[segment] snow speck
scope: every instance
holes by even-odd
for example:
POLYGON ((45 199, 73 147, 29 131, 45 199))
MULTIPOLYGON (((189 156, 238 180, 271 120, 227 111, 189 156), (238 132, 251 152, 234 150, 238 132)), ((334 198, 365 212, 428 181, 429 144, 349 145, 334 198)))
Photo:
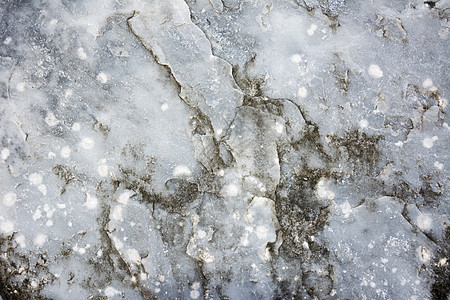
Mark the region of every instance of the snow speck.
POLYGON ((235 197, 238 195, 239 191, 239 187, 235 184, 228 184, 222 189, 221 194, 226 197, 235 197))
POLYGON ((309 248, 310 250, 309 245, 307 241, 303 241, 302 245, 305 250, 309 250, 309 248))
POLYGON ((256 229, 256 234, 258 238, 258 239, 262 239, 266 237, 267 236, 268 228, 264 226, 258 226, 256 229))
POLYGON ((51 218, 52 217, 55 210, 55 209, 52 210, 50 206, 47 204, 44 205, 44 210, 46 213, 47 218, 51 218))
POLYGON ((42 217, 42 213, 40 209, 38 208, 34 213, 32 217, 34 221, 35 221, 41 218, 42 217))
POLYGON ((179 177, 186 176, 191 176, 191 174, 192 174, 190 170, 187 166, 183 165, 179 165, 175 167, 173 171, 173 176, 179 177))
POLYGON ((65 92, 65 98, 70 98, 73 94, 73 90, 71 89, 66 89, 65 92))
POLYGON ((107 287, 105 290, 105 296, 110 297, 112 297, 116 295, 116 294, 120 294, 118 293, 120 292, 112 287, 107 287))
POLYGON ((86 195, 86 201, 84 205, 89 209, 95 209, 97 207, 98 201, 96 197, 92 196, 88 193, 86 195))
POLYGON ((102 72, 101 72, 96 76, 98 77, 96 77, 99 82, 103 84, 106 84, 108 81, 108 77, 106 73, 102 72))
POLYGON ((45 185, 41 184, 38 186, 38 189, 44 196, 47 195, 47 187, 45 185))
POLYGON ((359 126, 359 127, 363 129, 368 127, 369 125, 368 121, 366 119, 362 119, 361 121, 360 119, 359 126))
POLYGON ((10 207, 12 206, 18 201, 17 196, 15 193, 11 192, 7 193, 6 193, 3 198, 3 202, 6 206, 10 207))
POLYGON ((100 164, 97 169, 98 172, 101 177, 107 177, 108 173, 108 166, 105 164, 100 164))
POLYGON ((89 137, 86 137, 85 139, 84 137, 81 143, 82 148, 87 149, 85 150, 89 150, 93 148, 95 143, 93 139, 89 137))
POLYGON ((434 142, 438 140, 438 137, 436 136, 432 136, 434 137, 428 137, 423 139, 422 142, 423 147, 427 148, 429 149, 433 147, 434 143, 434 142))
POLYGON ((77 53, 78 57, 82 60, 86 60, 87 56, 87 55, 82 47, 81 47, 77 49, 77 53))
POLYGON ((276 132, 280 134, 283 133, 284 128, 283 124, 282 124, 278 122, 276 122, 274 128, 276 132))
POLYGON ((71 153, 71 151, 69 147, 67 146, 65 146, 61 148, 60 154, 62 158, 69 158, 71 153))
POLYGON ((297 54, 295 54, 291 56, 290 59, 294 64, 298 64, 302 62, 302 58, 301 55, 297 54))
POLYGON ((117 201, 122 204, 126 204, 128 201, 130 197, 134 195, 134 192, 130 190, 124 190, 122 194, 118 197, 117 201))
POLYGON ((190 297, 193 299, 198 299, 200 296, 200 292, 197 290, 192 290, 190 293, 190 297))
POLYGON ((331 191, 328 188, 328 182, 326 179, 322 178, 321 178, 316 186, 316 190, 317 194, 319 197, 320 198, 331 200, 333 200, 335 196, 335 194, 331 191))
POLYGON ((41 233, 37 234, 34 240, 34 244, 38 247, 40 248, 45 244, 47 240, 47 236, 44 234, 41 233))
POLYGON ((21 248, 25 248, 26 246, 25 240, 25 236, 22 234, 18 234, 20 235, 15 236, 15 239, 17 243, 18 243, 21 248))
POLYGON ((34 289, 38 288, 39 285, 37 281, 36 280, 32 280, 30 284, 30 286, 34 289))
POLYGON ((312 24, 307 31, 307 34, 310 36, 314 35, 315 31, 317 30, 317 26, 316 24, 312 24))
POLYGON ((53 19, 48 23, 52 26, 54 26, 58 23, 58 19, 53 19))
POLYGON ((76 132, 80 131, 81 128, 80 123, 76 122, 74 123, 73 123, 72 127, 72 131, 76 132))
POLYGON ((10 44, 12 40, 12 38, 11 37, 7 37, 4 41, 3 43, 6 45, 10 44))
POLYGON ((29 178, 30 183, 34 185, 38 185, 42 183, 43 180, 42 175, 41 175, 37 173, 34 173, 30 175, 29 178))
POLYGON ((161 110, 164 111, 168 110, 169 107, 167 103, 165 103, 161 105, 161 110))
POLYGON ((115 220, 121 221, 121 222, 123 221, 122 214, 122 207, 119 205, 117 205, 113 210, 112 214, 112 218, 115 220))
POLYGON ((46 225, 48 227, 54 226, 53 225, 53 221, 51 220, 47 220, 46 225))
POLYGON ((16 87, 17 91, 22 92, 26 89, 25 88, 26 84, 23 82, 21 82, 17 84, 16 87))
POLYGON ((434 167, 435 167, 440 170, 442 170, 444 166, 442 165, 444 164, 437 162, 439 161, 435 161, 434 163, 434 167))
POLYGON ((14 228, 14 224, 13 222, 9 220, 5 220, 0 223, 0 230, 5 234, 9 234, 13 232, 14 228))
POLYGON ((141 257, 136 249, 128 249, 127 252, 127 256, 129 260, 133 263, 137 264, 141 262, 141 257))
POLYGON ((300 87, 298 90, 298 96, 301 98, 306 98, 308 94, 308 92, 306 88, 304 87, 300 87))
POLYGON ((422 87, 427 90, 432 92, 437 91, 437 89, 433 84, 433 82, 431 78, 428 78, 424 80, 422 84, 422 87))
POLYGON ((7 160, 10 155, 10 150, 6 148, 3 148, 1 152, 1 156, 3 160, 7 160))
POLYGON ((395 143, 395 147, 396 146, 400 148, 402 148, 404 143, 401 141, 399 141, 395 143))
POLYGON ((52 112, 49 112, 46 117, 45 120, 46 124, 51 127, 55 126, 60 123, 59 122, 59 121, 52 112))
POLYGON ((383 72, 379 66, 375 64, 371 64, 368 69, 368 73, 371 77, 376 78, 381 78, 383 76, 383 72))
POLYGON ((431 229, 432 223, 432 219, 429 215, 420 213, 417 218, 417 225, 421 230, 426 231, 431 229))
POLYGON ((345 201, 343 205, 342 203, 341 209, 342 213, 343 213, 345 218, 348 218, 352 212, 352 209, 349 202, 347 201, 345 201))
POLYGON ((197 233, 197 235, 199 239, 203 239, 206 235, 206 232, 203 230, 199 230, 197 233))
POLYGON ((241 237, 240 242, 244 247, 248 246, 249 243, 248 238, 248 233, 246 233, 241 237))

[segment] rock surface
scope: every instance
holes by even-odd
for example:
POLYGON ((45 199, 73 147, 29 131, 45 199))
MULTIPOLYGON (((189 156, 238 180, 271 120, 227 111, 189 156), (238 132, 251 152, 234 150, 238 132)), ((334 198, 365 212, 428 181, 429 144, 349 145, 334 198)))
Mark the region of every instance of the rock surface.
POLYGON ((449 0, 386 1, 304 0, 277 1, 180 0, 62 1, 2 1, 0 7, 0 235, 0 300, 17 299, 448 299, 450 295, 449 249, 449 122, 447 101, 450 91, 449 0))

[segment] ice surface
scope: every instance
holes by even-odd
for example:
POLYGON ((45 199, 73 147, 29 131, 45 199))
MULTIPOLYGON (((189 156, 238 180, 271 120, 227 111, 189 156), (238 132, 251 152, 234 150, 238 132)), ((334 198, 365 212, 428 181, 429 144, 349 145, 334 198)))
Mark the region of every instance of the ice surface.
POLYGON ((449 0, 374 1, 312 0, 273 1, 185 0, 159 0, 89 1, 2 1, 0 5, 0 257, 0 299, 420 299, 449 299, 449 128, 449 0))

